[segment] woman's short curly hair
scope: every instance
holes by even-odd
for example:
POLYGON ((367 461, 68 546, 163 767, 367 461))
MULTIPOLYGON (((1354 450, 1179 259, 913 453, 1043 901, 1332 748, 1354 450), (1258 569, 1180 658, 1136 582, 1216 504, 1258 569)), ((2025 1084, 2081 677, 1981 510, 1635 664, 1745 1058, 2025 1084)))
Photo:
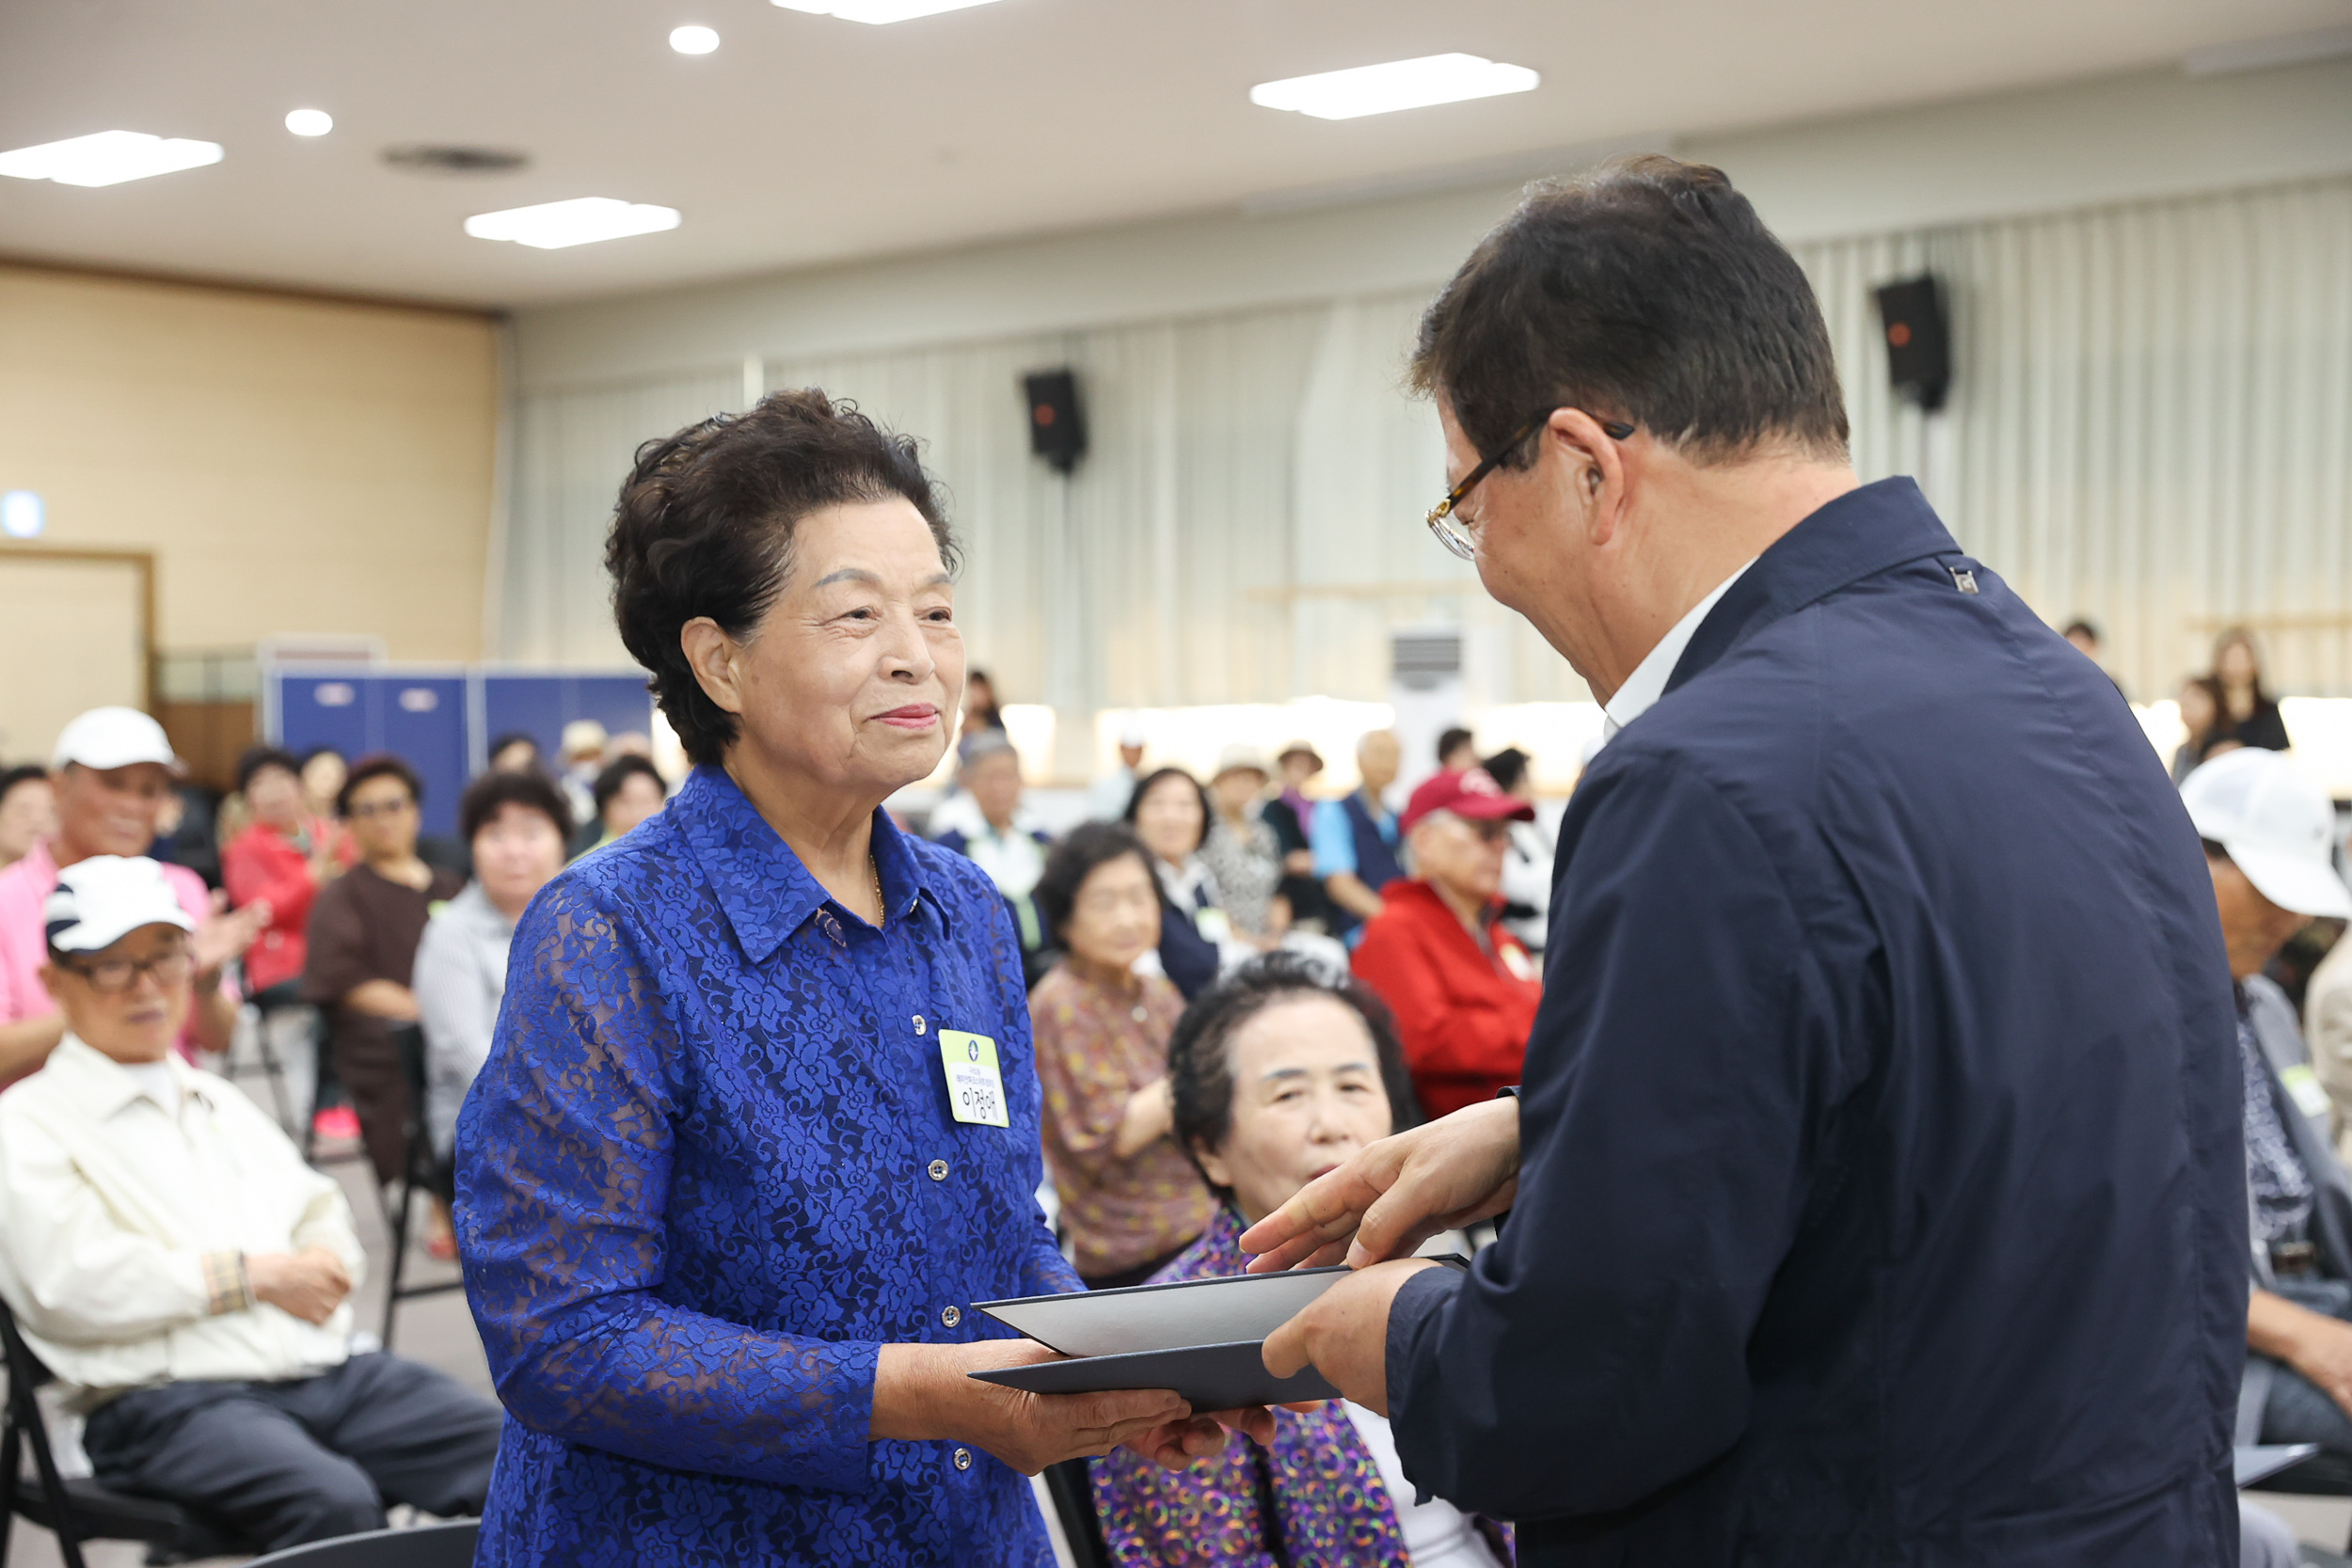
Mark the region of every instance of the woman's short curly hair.
POLYGON ((849 403, 810 388, 772 393, 742 414, 718 416, 638 448, 632 471, 621 489, 605 552, 618 630, 629 653, 650 673, 649 689, 693 762, 716 765, 739 733, 738 720, 705 694, 681 648, 680 633, 689 621, 707 616, 733 638, 748 638, 769 611, 790 566, 792 535, 802 517, 828 506, 904 498, 923 515, 950 572, 960 563, 939 489, 922 464, 914 439, 888 432, 849 403))

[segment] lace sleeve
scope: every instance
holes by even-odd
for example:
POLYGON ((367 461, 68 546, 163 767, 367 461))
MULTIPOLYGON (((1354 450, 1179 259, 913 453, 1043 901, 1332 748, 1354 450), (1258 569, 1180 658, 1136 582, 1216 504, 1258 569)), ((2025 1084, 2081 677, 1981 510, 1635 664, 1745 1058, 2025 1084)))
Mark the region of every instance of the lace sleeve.
POLYGON ((520 925, 492 1053, 463 1111, 458 1129, 458 1232, 470 1300, 500 1396, 514 1418, 533 1431, 664 1466, 850 1492, 866 1489, 876 1343, 798 1338, 712 1317, 660 1299, 676 1086, 669 1070, 678 1049, 675 1029, 628 940, 578 878, 552 883, 520 925))

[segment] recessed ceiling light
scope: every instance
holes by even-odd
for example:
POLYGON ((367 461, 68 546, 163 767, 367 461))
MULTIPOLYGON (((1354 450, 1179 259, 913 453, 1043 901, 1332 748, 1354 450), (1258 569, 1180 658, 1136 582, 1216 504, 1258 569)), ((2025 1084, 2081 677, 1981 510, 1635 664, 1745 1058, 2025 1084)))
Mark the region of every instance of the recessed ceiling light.
POLYGON ((115 130, 0 153, 0 175, 88 187, 97 187, 219 163, 224 150, 216 143, 115 130))
POLYGON ((1455 53, 1385 63, 1270 82, 1250 88, 1252 103, 1327 119, 1343 119, 1416 107, 1533 90, 1540 83, 1538 72, 1524 67, 1495 62, 1470 55, 1455 53))
POLYGON ((45 511, 41 495, 33 491, 16 490, 0 495, 0 531, 13 538, 30 539, 41 534, 45 525, 45 511))
POLYGON ((468 218, 463 227, 469 235, 491 240, 507 241, 536 248, 550 249, 676 229, 682 218, 676 210, 658 205, 635 204, 607 198, 582 198, 480 214, 468 218))
POLYGON ((707 55, 715 51, 719 46, 721 40, 715 30, 704 25, 681 25, 669 34, 669 45, 677 53, 692 55, 707 55))
POLYGON ((324 136, 334 129, 333 117, 325 111, 313 108, 299 108, 287 113, 284 122, 286 129, 295 135, 307 137, 324 136))
POLYGON ((993 3, 993 0, 771 0, 774 6, 809 14, 833 16, 838 19, 874 24, 884 24, 993 3))

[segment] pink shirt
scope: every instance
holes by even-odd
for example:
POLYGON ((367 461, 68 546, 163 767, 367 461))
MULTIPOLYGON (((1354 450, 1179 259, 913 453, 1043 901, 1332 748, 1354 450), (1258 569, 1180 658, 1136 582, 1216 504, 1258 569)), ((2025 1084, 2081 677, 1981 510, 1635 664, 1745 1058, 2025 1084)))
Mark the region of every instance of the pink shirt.
MULTIPOLYGON (((56 1005, 39 980, 39 972, 47 960, 45 904, 57 883, 58 869, 47 845, 40 844, 13 864, 0 870, 0 1023, 17 1023, 55 1013, 56 1005)), ((166 864, 162 870, 192 920, 199 924, 211 916, 210 893, 199 876, 185 867, 166 864)), ((198 1046, 193 1011, 181 1041, 182 1052, 193 1061, 198 1046)))

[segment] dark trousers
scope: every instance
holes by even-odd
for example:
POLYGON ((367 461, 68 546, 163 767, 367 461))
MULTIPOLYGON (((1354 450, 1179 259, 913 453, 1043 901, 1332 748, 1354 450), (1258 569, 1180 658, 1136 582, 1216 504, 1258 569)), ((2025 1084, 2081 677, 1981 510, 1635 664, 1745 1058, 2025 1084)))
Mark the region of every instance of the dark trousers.
POLYGON ((98 1480, 111 1487, 167 1498, 265 1551, 384 1527, 387 1503, 406 1503, 441 1516, 478 1514, 485 1498, 502 1419, 501 1411, 438 1371, 392 1355, 372 1353, 315 1377, 278 1383, 183 1382, 123 1395, 90 1415, 83 1441, 98 1480))

